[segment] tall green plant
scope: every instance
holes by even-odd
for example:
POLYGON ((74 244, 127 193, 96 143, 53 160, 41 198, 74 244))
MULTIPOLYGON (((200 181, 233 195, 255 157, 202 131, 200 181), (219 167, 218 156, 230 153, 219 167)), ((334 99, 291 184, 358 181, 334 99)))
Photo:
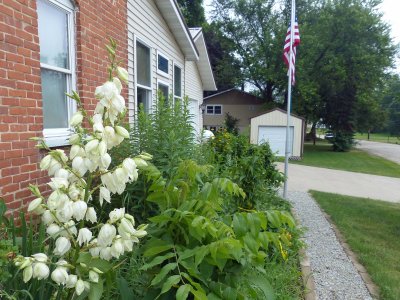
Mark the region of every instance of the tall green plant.
POLYGON ((176 168, 181 161, 192 158, 195 145, 195 132, 192 125, 191 116, 188 107, 188 97, 181 101, 173 101, 172 95, 168 101, 160 92, 151 112, 147 113, 144 109, 140 109, 138 115, 131 132, 131 149, 132 153, 138 153, 143 151, 154 153, 152 161, 163 174, 167 175, 176 168))
POLYGON ((248 295, 259 295, 250 299, 267 299, 270 292, 268 281, 250 281, 244 274, 252 274, 245 271, 253 268, 253 272, 265 272, 263 266, 266 259, 286 259, 291 243, 290 231, 295 229, 294 221, 289 213, 276 211, 260 212, 255 211, 241 212, 230 215, 224 214, 222 207, 227 198, 234 197, 246 198, 243 190, 229 179, 215 178, 211 181, 205 181, 211 167, 198 165, 192 161, 186 161, 181 163, 169 180, 163 179, 161 174, 151 170, 147 175, 151 180, 150 191, 147 200, 157 205, 160 213, 150 219, 149 240, 144 247, 143 254, 147 263, 141 267, 142 273, 139 277, 148 279, 149 287, 142 296, 146 299, 170 299, 174 297, 181 300, 192 296, 196 299, 249 299, 248 295), (241 290, 240 286, 246 287, 241 290))

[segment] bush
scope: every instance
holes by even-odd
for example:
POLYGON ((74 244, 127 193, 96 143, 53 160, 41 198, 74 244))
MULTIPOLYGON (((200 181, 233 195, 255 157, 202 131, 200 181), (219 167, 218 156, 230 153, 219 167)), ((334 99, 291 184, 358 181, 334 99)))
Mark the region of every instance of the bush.
POLYGON ((274 167, 275 157, 268 144, 258 145, 253 145, 249 143, 248 138, 241 136, 236 136, 224 130, 218 131, 214 140, 212 140, 207 150, 212 153, 208 155, 210 161, 208 162, 214 165, 219 176, 228 178, 239 185, 245 191, 248 196, 245 200, 237 197, 234 206, 249 209, 253 209, 257 207, 257 203, 262 203, 269 202, 269 199, 274 197, 276 190, 283 181, 283 175, 274 167))
POLYGON ((243 190, 229 179, 215 178, 210 182, 206 180, 211 167, 197 165, 194 161, 184 161, 178 167, 173 177, 168 180, 165 179, 151 167, 142 171, 152 181, 147 201, 155 203, 161 213, 149 219, 149 240, 143 247, 143 253, 146 263, 140 267, 141 273, 136 270, 138 258, 134 260, 135 269, 128 270, 127 276, 135 286, 142 284, 142 295, 135 295, 139 298, 154 299, 159 296, 163 299, 186 299, 190 293, 197 299, 217 298, 224 299, 244 299, 252 295, 254 299, 265 299, 270 297, 271 290, 268 280, 261 276, 257 279, 253 278, 254 272, 265 273, 264 265, 266 260, 286 260, 288 255, 293 255, 295 246, 292 242, 292 236, 296 233, 294 221, 288 212, 272 211, 260 212, 256 211, 227 214, 222 210, 225 201, 231 197, 245 197, 243 190))
POLYGON ((335 131, 334 134, 333 138, 329 138, 329 142, 333 144, 333 150, 339 152, 346 152, 350 150, 354 145, 355 144, 354 139, 354 133, 352 132, 335 131))

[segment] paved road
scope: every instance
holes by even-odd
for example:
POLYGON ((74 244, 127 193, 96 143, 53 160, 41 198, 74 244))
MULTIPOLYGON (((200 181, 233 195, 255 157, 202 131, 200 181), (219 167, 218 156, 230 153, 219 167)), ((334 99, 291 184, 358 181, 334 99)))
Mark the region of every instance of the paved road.
POLYGON ((360 149, 375 155, 380 156, 400 164, 400 145, 394 144, 375 142, 361 140, 357 140, 358 144, 357 143, 356 148, 360 149))
MULTIPOLYGON (((295 191, 306 192, 309 190, 314 190, 358 197, 368 198, 400 203, 400 178, 396 178, 343 171, 299 165, 289 164, 289 172, 288 191, 295 191)), ((284 167, 284 163, 277 163, 279 170, 283 172, 284 167)))

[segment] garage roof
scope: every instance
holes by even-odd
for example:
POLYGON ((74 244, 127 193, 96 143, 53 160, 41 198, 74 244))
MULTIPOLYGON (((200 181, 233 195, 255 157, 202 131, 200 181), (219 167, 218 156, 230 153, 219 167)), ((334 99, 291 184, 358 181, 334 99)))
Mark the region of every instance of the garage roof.
MULTIPOLYGON (((256 118, 265 114, 271 113, 275 111, 283 112, 281 113, 287 114, 287 111, 284 110, 280 108, 276 108, 269 110, 261 113, 251 118, 251 119, 256 118)), ((300 119, 303 119, 301 120, 305 121, 305 118, 302 117, 295 114, 291 113, 290 116, 293 117, 300 119)))

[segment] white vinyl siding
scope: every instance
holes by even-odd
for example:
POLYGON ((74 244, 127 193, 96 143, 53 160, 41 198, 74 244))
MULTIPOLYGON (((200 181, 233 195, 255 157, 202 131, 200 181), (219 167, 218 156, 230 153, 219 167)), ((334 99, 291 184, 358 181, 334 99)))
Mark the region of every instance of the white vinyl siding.
MULTIPOLYGON (((127 9, 128 7, 128 67, 129 75, 129 114, 131 123, 135 112, 135 61, 134 51, 135 39, 139 40, 151 48, 152 58, 151 56, 152 80, 152 101, 155 101, 158 87, 158 81, 168 82, 169 86, 173 86, 173 73, 174 63, 180 65, 184 65, 184 56, 155 3, 154 0, 128 0, 127 9), (157 72, 157 56, 159 53, 169 60, 168 63, 169 74, 165 76, 157 72)), ((184 82, 185 72, 182 69, 182 91, 185 91, 184 82)))
POLYGON ((197 107, 191 106, 192 111, 191 112, 192 115, 197 116, 198 120, 197 124, 198 124, 198 132, 203 126, 203 119, 202 114, 200 109, 200 105, 202 105, 203 101, 203 88, 201 79, 196 62, 186 61, 185 64, 185 94, 191 99, 197 101, 197 107))

